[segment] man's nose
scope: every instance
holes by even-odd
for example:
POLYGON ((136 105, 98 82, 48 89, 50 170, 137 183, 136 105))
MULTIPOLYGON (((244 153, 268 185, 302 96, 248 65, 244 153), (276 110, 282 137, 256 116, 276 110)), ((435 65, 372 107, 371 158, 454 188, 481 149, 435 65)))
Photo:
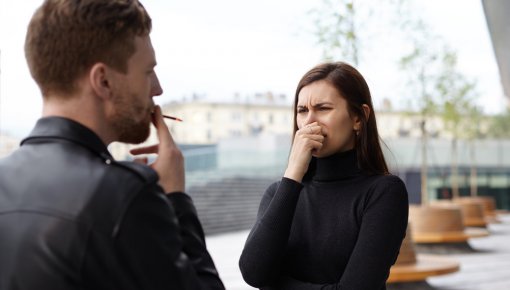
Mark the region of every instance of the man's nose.
POLYGON ((159 80, 155 72, 153 75, 153 77, 151 83, 151 96, 157 96, 162 95, 163 91, 160 84, 159 80))

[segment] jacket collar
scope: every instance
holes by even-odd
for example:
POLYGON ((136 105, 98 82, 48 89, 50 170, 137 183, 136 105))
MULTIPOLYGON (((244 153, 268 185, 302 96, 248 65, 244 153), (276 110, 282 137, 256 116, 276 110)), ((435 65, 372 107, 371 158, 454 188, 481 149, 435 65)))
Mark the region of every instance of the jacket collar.
POLYGON ((112 157, 106 146, 99 137, 92 130, 73 120, 61 117, 45 117, 38 120, 34 128, 29 135, 29 136, 21 141, 21 145, 43 139, 61 139, 76 143, 91 150, 105 159, 112 159, 112 157))

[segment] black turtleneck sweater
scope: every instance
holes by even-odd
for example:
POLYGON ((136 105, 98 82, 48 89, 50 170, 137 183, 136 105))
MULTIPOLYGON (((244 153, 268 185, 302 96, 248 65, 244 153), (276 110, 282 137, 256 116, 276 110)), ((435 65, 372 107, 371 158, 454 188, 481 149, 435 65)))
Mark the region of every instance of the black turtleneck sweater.
POLYGON ((384 289, 391 265, 395 262, 402 241, 404 237, 408 219, 408 199, 405 185, 398 177, 391 175, 367 175, 357 168, 356 151, 352 150, 325 158, 313 159, 309 172, 302 183, 285 178, 271 185, 266 191, 261 201, 257 221, 248 238, 240 259, 240 268, 246 282, 255 287, 266 289, 324 289, 373 290, 384 289))

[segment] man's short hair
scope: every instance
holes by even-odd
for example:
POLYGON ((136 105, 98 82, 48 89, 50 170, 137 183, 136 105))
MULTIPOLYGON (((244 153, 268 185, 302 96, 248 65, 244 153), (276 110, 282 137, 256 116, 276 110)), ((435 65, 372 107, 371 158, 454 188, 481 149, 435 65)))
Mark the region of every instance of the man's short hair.
POLYGON ((45 0, 41 7, 35 12, 28 27, 25 44, 25 54, 31 74, 39 86, 44 97, 51 93, 63 95, 73 93, 76 88, 76 80, 96 63, 101 62, 123 73, 127 73, 127 61, 135 51, 134 36, 144 36, 149 34, 151 29, 151 19, 142 4, 136 0, 45 0))

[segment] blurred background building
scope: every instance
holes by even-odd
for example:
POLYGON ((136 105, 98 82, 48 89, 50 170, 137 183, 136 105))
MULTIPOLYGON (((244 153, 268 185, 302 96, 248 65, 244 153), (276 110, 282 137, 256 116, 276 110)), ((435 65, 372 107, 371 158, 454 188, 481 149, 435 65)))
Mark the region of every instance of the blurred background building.
MULTIPOLYGON (((205 37, 182 37, 188 35, 198 35, 199 30, 178 36, 183 38, 167 37, 171 31, 157 31, 162 25, 154 25, 153 39, 158 51, 158 72, 164 84, 168 84, 167 92, 174 92, 180 83, 203 83, 206 79, 196 78, 202 73, 218 87, 238 89, 242 79, 262 79, 256 90, 272 89, 282 91, 280 76, 296 74, 294 82, 284 86, 291 90, 304 70, 291 72, 282 69, 317 52, 311 50, 304 54, 300 49, 306 45, 280 43, 275 41, 283 36, 267 39, 261 36, 283 29, 285 35, 291 34, 282 27, 272 24, 262 33, 252 33, 251 27, 266 28, 256 16, 255 25, 244 25, 243 20, 250 18, 253 9, 260 8, 283 23, 310 36, 305 41, 323 52, 323 59, 345 60, 354 64, 366 75, 371 84, 377 84, 382 80, 389 82, 384 76, 395 75, 400 85, 405 83, 404 76, 418 76, 417 71, 406 69, 402 61, 413 48, 428 52, 432 57, 423 63, 432 68, 430 77, 443 74, 444 68, 435 61, 443 59, 443 46, 464 49, 472 47, 475 42, 482 42, 479 34, 472 39, 464 36, 465 28, 456 26, 469 11, 458 11, 456 20, 449 16, 445 17, 443 11, 458 4, 439 1, 424 3, 420 1, 383 1, 377 8, 369 1, 316 1, 305 4, 297 2, 291 6, 304 5, 307 13, 297 17, 298 22, 286 22, 286 15, 292 15, 292 11, 260 3, 247 9, 249 13, 231 22, 226 17, 209 19, 210 13, 196 19, 211 35, 217 28, 205 24, 224 23, 220 28, 236 36, 254 35, 255 43, 243 43, 248 40, 228 37, 209 44, 211 48, 218 43, 221 50, 207 55, 208 47, 196 45, 195 40, 205 37), (261 63, 277 50, 280 54, 276 62, 273 58, 256 77, 248 74, 257 62, 261 63), (185 55, 191 58, 184 61, 185 65, 177 67, 173 60, 169 66, 168 56, 178 58, 185 55), (396 57, 393 67, 378 60, 396 57), (185 47, 178 53, 166 53, 170 47, 185 47), (219 71, 224 68, 242 78, 238 79, 219 71), (233 26, 243 33, 238 35, 229 31, 233 26), (166 78, 169 72, 183 78, 166 78), (463 37, 460 43, 455 38, 455 32, 463 37), (429 42, 427 35, 440 35, 429 42), (371 73, 383 71, 383 76, 371 73), (224 62, 236 59, 235 64, 224 62)), ((292 126, 292 96, 269 92, 245 95, 245 91, 226 99, 208 99, 194 94, 186 100, 168 102, 163 108, 166 113, 185 119, 182 123, 168 121, 171 132, 187 156, 187 168, 190 172, 204 169, 227 168, 229 163, 239 165, 242 156, 247 164, 262 164, 266 155, 275 161, 274 168, 285 166, 292 126), (245 150, 236 158, 223 157, 236 151, 233 144, 245 150), (264 149, 260 156, 248 150, 264 149)), ((423 120, 419 106, 403 110, 403 102, 389 103, 388 98, 413 100, 422 97, 417 90, 407 87, 403 90, 395 87, 374 90, 374 97, 387 98, 376 110, 381 137, 390 147, 390 163, 402 176, 410 168, 418 168, 421 161, 419 145, 423 120)), ((509 95, 509 29, 507 13, 509 0, 483 0, 464 2, 478 13, 467 16, 484 32, 488 29, 491 38, 504 92, 509 95)), ((467 166, 472 163, 465 157, 470 141, 460 138, 458 154, 452 154, 449 145, 453 137, 440 112, 427 115, 426 129, 429 137, 429 162, 432 167, 447 164, 450 156, 458 156, 459 166, 467 166)), ((475 142, 477 166, 506 168, 505 140, 510 137, 489 135, 490 120, 489 116, 472 123, 480 126, 480 134, 475 142)), ((201 11, 173 9, 172 2, 147 3, 155 21, 179 19, 165 16, 179 11, 201 13, 201 11)), ((16 78, 21 79, 11 67, 2 64, 2 88, 11 86, 20 89, 27 86, 17 84, 16 78)), ((131 159, 128 145, 112 144, 109 149, 120 159, 131 159)), ((19 140, 3 136, 0 140, 0 156, 7 154, 19 140)), ((2 2, 3 11, 11 11, 6 17, 28 9, 32 3, 28 3, 18 10, 13 2, 2 2)), ((2 55, 9 65, 13 54, 6 42, 2 43, 2 55)), ((2 115, 16 111, 5 106, 5 98, 15 94, 2 95, 2 115)), ((476 59, 472 64, 457 69, 462 72, 479 67, 476 59)), ((485 91, 477 96, 477 100, 491 97, 485 91)), ((235 7, 240 16, 245 12, 245 7, 235 7)), ((470 25, 470 35, 480 32, 470 25)), ((153 134, 147 143, 157 143, 153 134)), ((417 61, 410 68, 422 68, 417 61)), ((19 44, 24 40, 8 39, 19 44)), ((2 122, 0 129, 5 130, 6 122, 2 122)), ((314 55, 313 62, 321 61, 314 55)), ((173 24, 162 27, 179 27, 173 24)), ((427 86, 437 88, 435 83, 427 86)), ((20 24, 12 27, 26 27, 20 24)), ((15 49, 22 52, 21 46, 15 49)))
MULTIPOLYGON (((210 234, 248 228, 252 225, 261 196, 269 184, 281 178, 286 167, 292 136, 293 108, 289 101, 282 97, 276 100, 269 92, 241 100, 233 98, 231 102, 219 102, 200 99, 169 103, 163 106, 163 113, 181 118, 184 122, 167 121, 173 136, 185 155, 187 189, 197 202, 200 212, 206 221, 206 232, 210 234), (218 202, 223 206, 210 206, 212 201, 218 202)), ((427 149, 428 177, 427 192, 430 199, 449 198, 452 191, 452 164, 455 155, 458 173, 457 180, 461 196, 471 193, 473 168, 477 170, 476 193, 495 197, 499 208, 510 209, 510 152, 505 148, 510 148, 510 139, 496 138, 489 133, 494 120, 489 115, 478 120, 479 138, 473 140, 463 139, 457 140, 457 152, 452 151, 453 136, 441 114, 435 114, 427 117, 426 130, 428 134, 427 149)), ((420 203, 422 152, 422 115, 417 112, 392 110, 388 100, 383 107, 375 112, 385 155, 392 173, 400 176, 408 188, 411 203, 420 203)), ((136 146, 116 143, 111 145, 110 149, 118 159, 130 159, 129 149, 136 146)), ((156 136, 152 134, 146 144, 157 144, 156 136)))
MULTIPOLYGON (((427 174, 426 193, 430 200, 451 197, 454 175, 461 195, 477 194, 494 197, 499 209, 510 209, 510 110, 505 110, 510 102, 510 0, 437 1, 374 1, 325 0, 321 1, 260 1, 249 4, 232 1, 203 1, 198 10, 195 4, 184 1, 150 1, 146 3, 154 21, 153 41, 158 55, 158 73, 163 84, 168 84, 168 102, 162 106, 164 113, 181 118, 184 122, 166 121, 185 157, 186 175, 186 191, 193 197, 207 235, 245 230, 253 226, 261 197, 269 184, 280 179, 286 167, 292 136, 293 96, 272 92, 256 93, 257 90, 292 90, 303 72, 319 61, 315 50, 306 50, 308 44, 322 50, 323 59, 348 61, 359 68, 367 79, 375 100, 384 99, 376 104, 376 115, 384 152, 392 173, 400 176, 406 184, 411 203, 421 203, 422 167, 426 160, 427 174), (496 85, 476 89, 491 72, 484 67, 495 55, 505 99, 497 98, 496 85), (245 90, 230 97, 211 99, 191 92, 196 86, 201 90, 223 88, 215 91, 245 90), (285 25, 310 35, 314 39, 301 42, 278 42, 292 33, 285 25), (306 6, 306 12, 296 17, 296 23, 286 18, 300 5, 306 6), (481 104, 502 108, 496 112, 477 112, 481 104), (481 44, 492 45, 494 56, 488 54, 481 44), (192 93, 191 97, 178 99, 176 95, 192 93), (297 70, 290 64, 303 61, 297 70), (194 24, 180 27, 191 18, 194 24), (484 38, 487 28, 492 42, 484 38), (272 32, 282 33, 266 39, 272 32), (260 80, 253 85, 245 80, 260 80), (237 12, 218 15, 233 9, 237 12), (264 13, 264 22, 259 18, 264 13)), ((24 91, 23 75, 32 84, 28 72, 18 73, 14 68, 24 67, 22 52, 22 32, 3 34, 21 37, 0 43, 3 54, 7 43, 16 42, 17 46, 3 55, 9 66, 2 64, 1 89, 10 88, 0 101, 2 116, 24 116, 0 125, 0 157, 6 156, 18 147, 21 137, 5 133, 6 124, 17 124, 38 114, 39 108, 31 108, 32 99, 22 99, 38 93, 24 91), (13 102, 5 102, 6 97, 16 99, 21 105, 12 106, 13 102), (16 58, 12 51, 18 52, 22 60, 10 62, 16 58), (18 113, 21 106, 25 115, 18 113)), ((10 29, 25 28, 32 11, 25 11, 37 1, 4 1, 0 10, 10 29), (24 18, 24 23, 13 22, 24 18)), ((153 131, 148 141, 137 146, 115 143, 110 145, 109 150, 118 160, 131 160, 130 148, 158 143, 153 131)), ((489 262, 481 260, 476 263, 485 267, 489 262)), ((246 289, 244 284, 238 287, 228 289, 246 289)))
POLYGON ((14 150, 19 147, 20 139, 6 134, 2 134, 0 131, 0 158, 1 158, 12 152, 14 150))

